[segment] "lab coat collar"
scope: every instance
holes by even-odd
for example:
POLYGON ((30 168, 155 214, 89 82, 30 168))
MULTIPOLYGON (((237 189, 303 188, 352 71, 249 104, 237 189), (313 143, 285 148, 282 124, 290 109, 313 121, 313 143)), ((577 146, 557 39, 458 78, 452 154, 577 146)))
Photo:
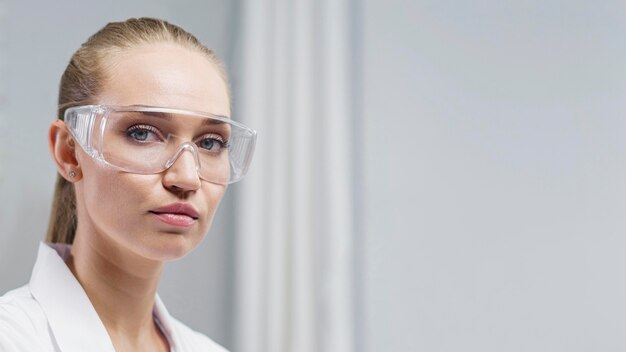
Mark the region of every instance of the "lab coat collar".
MULTIPOLYGON (((40 304, 48 320, 51 332, 60 350, 66 352, 103 351, 115 352, 110 336, 85 292, 65 263, 70 252, 71 246, 66 244, 51 244, 42 242, 39 247, 38 256, 29 285, 32 295, 40 304)), ((172 351, 176 351, 177 337, 172 334, 173 330, 170 316, 161 300, 157 294, 153 313, 159 321, 170 343, 172 351)))

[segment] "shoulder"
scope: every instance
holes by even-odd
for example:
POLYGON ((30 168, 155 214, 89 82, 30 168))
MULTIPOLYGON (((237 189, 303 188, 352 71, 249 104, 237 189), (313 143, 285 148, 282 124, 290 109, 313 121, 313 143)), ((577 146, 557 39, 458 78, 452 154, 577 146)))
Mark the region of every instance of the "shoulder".
POLYGON ((45 322, 45 316, 41 308, 36 300, 32 296, 28 286, 24 286, 8 292, 4 295, 0 297, 0 324, 9 325, 14 327, 24 329, 36 330, 41 321, 45 322))
POLYGON ((0 297, 0 351, 23 351, 30 350, 47 351, 48 349, 42 346, 40 341, 45 341, 47 334, 47 321, 44 313, 38 303, 32 296, 28 286, 24 286, 8 292, 4 295, 0 297))
POLYGON ((178 336, 181 343, 187 346, 188 350, 214 352, 229 352, 224 348, 205 335, 190 328, 183 323, 172 317, 170 317, 170 323, 178 336))

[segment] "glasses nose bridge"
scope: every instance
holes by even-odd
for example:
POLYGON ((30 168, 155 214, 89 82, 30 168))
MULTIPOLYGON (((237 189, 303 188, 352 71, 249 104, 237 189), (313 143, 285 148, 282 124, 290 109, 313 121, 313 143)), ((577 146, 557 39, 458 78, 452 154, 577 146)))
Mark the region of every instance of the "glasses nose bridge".
POLYGON ((199 175, 200 169, 200 162, 198 154, 197 148, 194 143, 189 142, 185 142, 180 145, 174 154, 167 162, 165 166, 168 170, 185 151, 188 151, 192 153, 195 163, 195 168, 199 175))

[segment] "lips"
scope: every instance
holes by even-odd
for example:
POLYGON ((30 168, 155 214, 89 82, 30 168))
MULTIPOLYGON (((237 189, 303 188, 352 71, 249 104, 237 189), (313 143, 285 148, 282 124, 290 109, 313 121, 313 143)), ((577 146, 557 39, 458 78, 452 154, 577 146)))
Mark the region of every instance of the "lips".
POLYGON ((155 215, 156 218, 167 224, 182 227, 189 227, 196 223, 199 215, 193 206, 185 203, 174 203, 169 205, 150 210, 149 212, 155 215))

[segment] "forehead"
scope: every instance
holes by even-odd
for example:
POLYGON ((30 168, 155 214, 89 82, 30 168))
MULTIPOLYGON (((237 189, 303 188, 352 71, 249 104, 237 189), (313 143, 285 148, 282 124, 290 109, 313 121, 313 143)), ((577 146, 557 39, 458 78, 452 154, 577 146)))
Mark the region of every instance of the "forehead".
POLYGON ((227 87, 214 64, 210 62, 208 58, 201 53, 188 49, 176 44, 164 43, 144 45, 119 52, 108 56, 105 62, 106 72, 106 78, 96 103, 111 105, 146 105, 209 112, 217 115, 230 116, 230 107, 227 87))

